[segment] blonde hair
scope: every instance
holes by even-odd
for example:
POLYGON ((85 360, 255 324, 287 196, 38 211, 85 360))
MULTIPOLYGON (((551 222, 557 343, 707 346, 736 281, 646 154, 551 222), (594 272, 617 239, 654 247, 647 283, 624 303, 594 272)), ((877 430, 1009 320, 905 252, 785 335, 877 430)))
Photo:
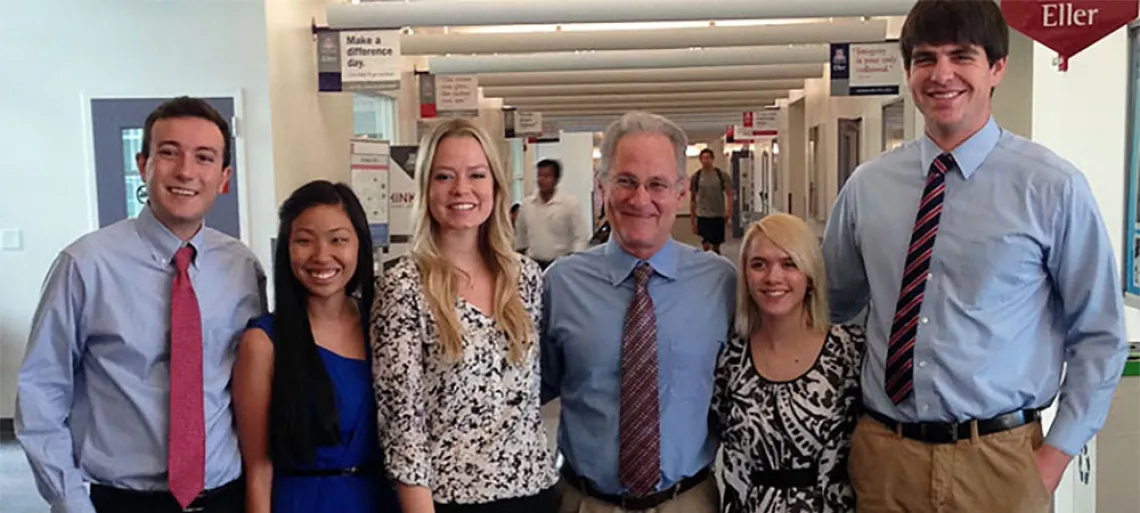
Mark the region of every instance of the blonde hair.
POLYGON ((805 303, 806 323, 815 331, 826 331, 830 326, 825 268, 820 245, 813 231, 801 218, 792 215, 777 213, 767 216, 750 226, 745 235, 741 247, 738 272, 736 330, 740 336, 747 337, 761 329, 762 313, 751 295, 747 280, 749 252, 757 237, 763 236, 789 255, 795 265, 808 279, 805 303))
POLYGON ((411 254, 422 277, 422 286, 435 321, 444 359, 452 363, 459 361, 463 354, 462 329, 456 311, 460 271, 442 255, 438 244, 439 224, 432 216, 428 205, 433 162, 440 143, 447 138, 470 137, 479 143, 487 159, 493 179, 493 204, 490 216, 479 229, 479 251, 494 278, 493 304, 496 327, 506 333, 509 345, 509 360, 518 364, 534 342, 535 335, 532 321, 523 304, 519 291, 521 268, 520 261, 513 248, 513 235, 509 215, 507 182, 504 167, 494 144, 485 130, 470 120, 456 118, 436 123, 420 142, 415 165, 416 194, 413 205, 414 230, 411 245, 411 254))

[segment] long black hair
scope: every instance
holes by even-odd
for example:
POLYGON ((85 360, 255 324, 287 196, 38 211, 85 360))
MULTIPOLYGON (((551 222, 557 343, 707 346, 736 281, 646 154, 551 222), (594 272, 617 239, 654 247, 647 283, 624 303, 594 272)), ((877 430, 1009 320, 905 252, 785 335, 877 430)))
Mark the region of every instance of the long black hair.
POLYGON ((356 270, 346 284, 346 293, 354 298, 358 304, 366 348, 369 334, 368 319, 374 293, 374 273, 371 237, 365 213, 356 195, 346 184, 317 180, 308 183, 296 190, 282 205, 279 212, 279 229, 274 261, 275 311, 273 325, 275 350, 270 413, 270 455, 276 464, 310 464, 315 460, 317 447, 339 444, 339 424, 332 382, 325 368, 313 335, 307 309, 308 289, 293 275, 289 245, 293 221, 311 207, 323 205, 341 206, 350 220, 359 242, 356 270))

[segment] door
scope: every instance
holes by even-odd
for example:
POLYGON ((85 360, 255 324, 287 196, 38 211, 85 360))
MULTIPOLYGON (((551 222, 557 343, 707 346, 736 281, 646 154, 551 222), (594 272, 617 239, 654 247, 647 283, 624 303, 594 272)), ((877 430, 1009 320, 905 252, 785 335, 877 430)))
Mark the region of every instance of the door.
POLYGON ((861 118, 857 119, 841 119, 838 122, 838 183, 837 192, 842 189, 845 183, 860 163, 861 128, 862 122, 861 118))
MULTIPOLYGON (((141 151, 144 127, 147 116, 167 98, 140 98, 136 99, 92 99, 91 112, 99 220, 99 226, 104 227, 121 220, 136 217, 146 205, 146 190, 136 165, 135 155, 141 151)), ((231 163, 233 167, 228 192, 219 196, 205 220, 206 225, 236 238, 241 238, 238 200, 239 196, 237 175, 241 171, 237 168, 232 134, 225 134, 230 140, 231 163)), ((234 103, 232 98, 205 98, 210 103, 233 127, 234 103)))

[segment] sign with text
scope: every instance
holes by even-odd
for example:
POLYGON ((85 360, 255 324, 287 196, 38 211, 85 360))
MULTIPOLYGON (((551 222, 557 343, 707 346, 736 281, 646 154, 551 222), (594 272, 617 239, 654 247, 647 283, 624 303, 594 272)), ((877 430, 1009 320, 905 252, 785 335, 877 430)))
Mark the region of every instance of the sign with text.
POLYGON ((541 112, 527 111, 520 111, 513 107, 503 108, 504 134, 505 138, 509 139, 519 137, 537 136, 543 132, 543 120, 541 112))
POLYGON ((1001 10, 1009 26, 1058 53, 1062 59, 1061 71, 1067 70, 1067 59, 1073 56, 1134 20, 1140 13, 1140 2, 1129 0, 1001 0, 1001 10))
POLYGON ((543 120, 541 112, 525 111, 517 111, 515 117, 515 130, 516 134, 540 134, 543 130, 543 120))
POLYGON ((902 65, 898 43, 894 42, 880 43, 834 43, 830 45, 830 62, 831 96, 857 96, 898 95, 903 79, 902 65))
POLYGON ((420 113, 422 118, 449 117, 477 117, 479 108, 478 81, 476 75, 437 75, 422 73, 418 75, 420 94, 420 113))
POLYGON ((391 165, 389 209, 391 232, 391 241, 393 245, 409 243, 414 228, 413 207, 416 190, 416 183, 414 179, 415 165, 418 147, 413 145, 410 146, 392 146, 391 151, 391 165))
POLYGON ((317 33, 318 57, 319 91, 326 92, 361 90, 395 90, 399 88, 402 65, 400 46, 401 33, 397 30, 379 30, 375 31, 330 31, 317 33))
POLYGON ((351 139, 350 144, 350 179, 351 187, 358 197, 366 215, 374 247, 385 247, 389 245, 389 169, 390 147, 388 142, 372 139, 351 139))
POLYGON ((747 111, 743 113, 742 119, 743 125, 736 130, 736 134, 741 137, 765 137, 778 135, 778 131, 779 127, 778 120, 779 111, 774 109, 766 109, 761 111, 747 111))

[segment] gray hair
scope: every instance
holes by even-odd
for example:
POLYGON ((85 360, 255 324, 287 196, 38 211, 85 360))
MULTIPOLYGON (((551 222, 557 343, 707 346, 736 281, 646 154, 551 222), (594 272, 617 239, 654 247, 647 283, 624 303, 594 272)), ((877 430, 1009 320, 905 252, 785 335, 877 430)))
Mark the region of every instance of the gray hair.
POLYGON ((638 133, 644 133, 662 135, 668 138, 673 145, 677 171, 677 177, 682 179, 688 176, 686 165, 686 151, 688 144, 687 135, 677 124, 662 116, 646 112, 635 111, 624 114, 621 118, 610 124, 605 130, 600 149, 600 163, 599 176, 604 179, 608 176, 612 159, 618 143, 623 137, 638 133))

